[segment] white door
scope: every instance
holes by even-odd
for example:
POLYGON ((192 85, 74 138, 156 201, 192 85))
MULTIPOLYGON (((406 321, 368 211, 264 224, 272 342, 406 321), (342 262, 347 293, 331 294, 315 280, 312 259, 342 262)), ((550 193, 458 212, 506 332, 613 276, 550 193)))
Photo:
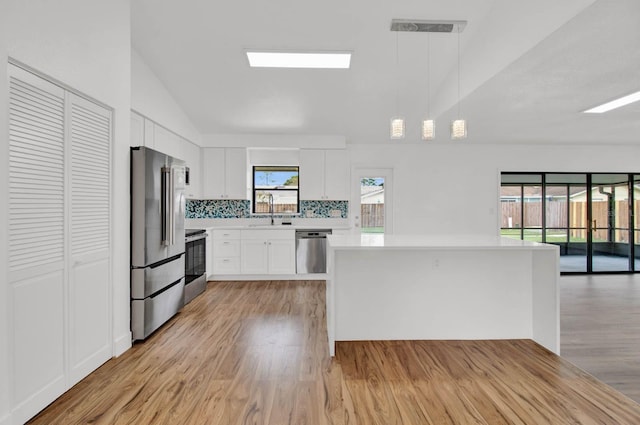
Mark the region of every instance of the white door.
POLYGON ((393 233, 393 168, 361 168, 355 167, 352 173, 351 208, 352 229, 357 233, 393 233))
POLYGON ((13 372, 12 396, 14 423, 23 423, 66 390, 64 356, 65 218, 65 183, 64 90, 19 68, 10 67, 9 100, 9 157, 8 246, 9 314, 11 326, 9 347, 13 372))
POLYGON ((75 384, 111 357, 110 250, 111 182, 111 111, 76 95, 67 93, 67 117, 69 164, 69 219, 70 238, 69 261, 70 265, 68 303, 69 309, 70 385, 75 384))

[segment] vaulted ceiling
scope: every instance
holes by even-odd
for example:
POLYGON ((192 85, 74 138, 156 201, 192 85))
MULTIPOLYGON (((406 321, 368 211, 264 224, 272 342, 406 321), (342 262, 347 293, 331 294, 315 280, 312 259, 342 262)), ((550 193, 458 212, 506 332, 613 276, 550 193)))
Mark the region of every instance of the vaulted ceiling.
POLYGON ((396 114, 406 117, 407 137, 403 143, 420 143, 419 126, 428 109, 436 120, 436 143, 449 143, 449 124, 458 114, 468 120, 469 136, 465 143, 640 143, 640 104, 632 105, 604 114, 582 114, 585 109, 640 89, 640 3, 636 0, 401 0, 288 0, 219 2, 207 0, 136 0, 132 2, 132 44, 203 134, 319 134, 344 135, 349 143, 389 143, 389 119, 396 114), (347 70, 255 69, 248 66, 245 49, 280 50, 353 51, 352 66, 347 70), (393 32, 389 29, 392 18, 469 21, 461 35, 393 32))

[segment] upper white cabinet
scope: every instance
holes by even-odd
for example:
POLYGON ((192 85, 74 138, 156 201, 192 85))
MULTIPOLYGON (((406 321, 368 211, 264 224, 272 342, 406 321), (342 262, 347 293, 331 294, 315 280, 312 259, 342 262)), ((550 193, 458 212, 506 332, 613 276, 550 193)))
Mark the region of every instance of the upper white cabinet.
POLYGON ((131 121, 130 146, 144 146, 161 152, 184 161, 189 170, 189 184, 186 188, 186 197, 192 199, 196 199, 200 197, 202 188, 201 161, 200 147, 177 135, 151 120, 131 110, 131 121))
POLYGON ((342 149, 323 150, 313 149, 300 149, 300 199, 305 200, 348 200, 349 175, 349 164, 347 151, 342 149))
POLYGON ((132 111, 131 113, 130 134, 130 146, 145 146, 144 139, 145 121, 144 117, 132 111))
POLYGON ((184 160, 184 156, 182 150, 181 138, 177 135, 161 126, 156 124, 154 127, 154 145, 153 149, 178 159, 184 160))
POLYGON ((189 199, 196 199, 201 197, 201 160, 200 147, 192 143, 185 139, 181 139, 183 159, 186 165, 189 169, 189 182, 185 189, 186 197, 189 199))
POLYGON ((203 148, 202 174, 203 178, 202 185, 202 197, 205 199, 247 199, 247 153, 245 148, 203 148))

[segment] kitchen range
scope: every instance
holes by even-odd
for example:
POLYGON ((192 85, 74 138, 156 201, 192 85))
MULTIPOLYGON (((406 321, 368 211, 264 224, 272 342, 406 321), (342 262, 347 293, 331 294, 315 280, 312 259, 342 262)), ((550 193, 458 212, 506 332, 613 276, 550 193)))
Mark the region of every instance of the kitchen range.
POLYGON ((132 147, 131 152, 131 328, 133 340, 143 340, 180 310, 184 304, 185 278, 185 231, 184 227, 185 207, 185 168, 183 162, 169 156, 145 147, 132 147))
POLYGON ((206 242, 207 234, 204 229, 185 229, 185 285, 184 304, 188 303, 200 294, 206 289, 206 242))

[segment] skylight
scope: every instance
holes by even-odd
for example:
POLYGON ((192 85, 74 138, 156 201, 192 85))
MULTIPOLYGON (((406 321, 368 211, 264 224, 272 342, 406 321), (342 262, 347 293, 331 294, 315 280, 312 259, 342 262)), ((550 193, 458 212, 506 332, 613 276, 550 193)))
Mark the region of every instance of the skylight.
POLYGON ((598 106, 585 111, 583 113, 603 113, 635 102, 640 101, 640 91, 633 93, 598 106))
POLYGON ((325 52, 321 53, 309 52, 285 52, 263 51, 247 51, 246 53, 251 67, 290 68, 305 68, 328 69, 346 69, 350 68, 351 52, 325 52))

